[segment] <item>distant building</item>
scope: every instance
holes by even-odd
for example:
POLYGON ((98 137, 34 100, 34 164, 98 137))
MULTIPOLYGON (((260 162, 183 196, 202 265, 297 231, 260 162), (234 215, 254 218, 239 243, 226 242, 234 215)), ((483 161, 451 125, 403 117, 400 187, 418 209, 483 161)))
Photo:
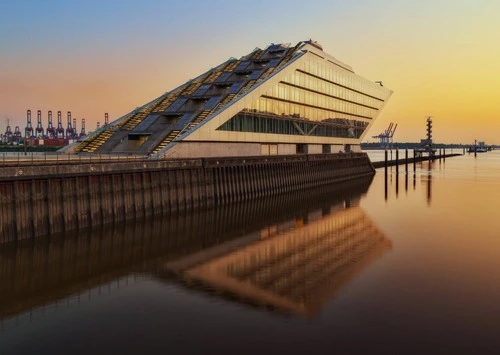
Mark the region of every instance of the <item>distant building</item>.
POLYGON ((232 58, 192 80, 140 107, 100 129, 72 148, 76 152, 117 153, 129 153, 150 155, 154 158, 200 157, 211 156, 248 156, 276 154, 333 153, 340 151, 360 151, 360 142, 392 93, 380 83, 369 81, 354 73, 351 67, 326 54, 318 43, 313 41, 303 41, 293 46, 286 44, 272 44, 263 50, 258 48, 239 59, 232 58))

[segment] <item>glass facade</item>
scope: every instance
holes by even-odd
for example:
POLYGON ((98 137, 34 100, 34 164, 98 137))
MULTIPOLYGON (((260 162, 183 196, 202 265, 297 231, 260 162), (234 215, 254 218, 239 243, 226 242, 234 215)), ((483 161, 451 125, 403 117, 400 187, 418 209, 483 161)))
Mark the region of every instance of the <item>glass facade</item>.
POLYGON ((384 106, 384 100, 387 96, 387 91, 378 85, 360 77, 347 69, 331 61, 321 61, 309 60, 302 62, 296 70, 267 91, 257 99, 250 103, 241 111, 218 128, 217 130, 313 136, 351 138, 360 138, 370 121, 377 116, 379 111, 384 106))

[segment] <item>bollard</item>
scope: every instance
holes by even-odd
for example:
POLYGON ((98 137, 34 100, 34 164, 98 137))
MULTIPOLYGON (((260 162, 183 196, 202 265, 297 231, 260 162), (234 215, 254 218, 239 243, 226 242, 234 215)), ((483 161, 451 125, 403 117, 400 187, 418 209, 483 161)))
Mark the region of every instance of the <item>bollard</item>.
POLYGON ((415 173, 416 169, 416 159, 415 150, 413 150, 413 170, 415 173))

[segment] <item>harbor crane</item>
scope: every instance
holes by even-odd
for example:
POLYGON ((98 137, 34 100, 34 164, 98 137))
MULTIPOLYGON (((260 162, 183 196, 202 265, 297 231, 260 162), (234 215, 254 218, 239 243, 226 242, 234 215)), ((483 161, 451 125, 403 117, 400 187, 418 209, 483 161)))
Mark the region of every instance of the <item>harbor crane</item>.
POLYGON ((55 139, 56 137, 56 130, 54 126, 53 127, 52 116, 52 112, 50 109, 48 112, 48 126, 46 130, 46 134, 49 139, 55 139))
POLYGON ((385 148, 392 146, 393 140, 393 136, 395 132, 397 127, 397 123, 395 124, 391 122, 388 127, 385 131, 376 136, 372 136, 372 138, 378 138, 380 141, 381 146, 385 148))

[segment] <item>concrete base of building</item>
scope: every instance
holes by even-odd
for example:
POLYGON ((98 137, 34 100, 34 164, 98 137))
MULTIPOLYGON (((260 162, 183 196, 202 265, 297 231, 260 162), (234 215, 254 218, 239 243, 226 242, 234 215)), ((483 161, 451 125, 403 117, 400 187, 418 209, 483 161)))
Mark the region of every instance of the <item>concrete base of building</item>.
POLYGON ((233 142, 195 142, 183 141, 176 144, 158 158, 180 158, 184 159, 210 157, 233 156, 239 157, 244 156, 292 155, 297 154, 327 154, 338 153, 361 152, 360 144, 307 144, 285 143, 255 143, 233 142))

